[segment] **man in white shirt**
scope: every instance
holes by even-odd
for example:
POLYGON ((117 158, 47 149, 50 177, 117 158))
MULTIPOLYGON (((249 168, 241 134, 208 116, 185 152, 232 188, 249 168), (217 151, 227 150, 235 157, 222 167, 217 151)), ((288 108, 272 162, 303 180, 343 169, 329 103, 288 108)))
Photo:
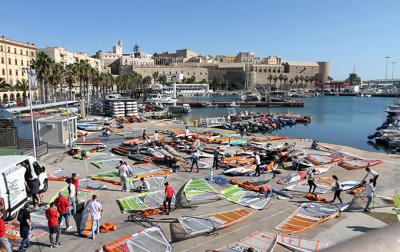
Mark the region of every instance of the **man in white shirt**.
POLYGON ((365 189, 364 194, 366 195, 368 200, 366 205, 364 209, 364 212, 369 212, 370 210, 370 208, 369 207, 372 201, 374 195, 374 191, 375 189, 373 185, 373 179, 370 179, 369 183, 368 185, 364 179, 363 184, 365 185, 365 189))
POLYGON ((366 168, 365 169, 367 173, 363 179, 363 180, 367 180, 365 179, 369 176, 367 175, 371 175, 373 180, 373 186, 375 189, 377 181, 377 180, 379 176, 378 172, 377 172, 374 170, 368 167, 366 168))
POLYGON ((190 135, 190 132, 187 126, 186 125, 185 132, 185 138, 187 138, 188 139, 190 135))
POLYGON ((159 141, 160 134, 159 136, 158 132, 155 132, 154 137, 154 141, 157 142, 159 141))
POLYGON ((144 177, 142 177, 140 178, 141 184, 137 189, 137 191, 141 192, 145 191, 143 192, 146 192, 150 190, 150 185, 147 180, 146 181, 144 177))
POLYGON ((75 186, 72 182, 70 178, 67 178, 66 181, 68 185, 67 188, 69 195, 68 193, 68 198, 70 205, 72 208, 72 215, 76 215, 76 190, 75 186))
POLYGON ((119 174, 122 190, 123 191, 127 192, 128 190, 128 183, 127 176, 128 178, 129 169, 126 162, 125 162, 121 160, 120 163, 121 164, 117 167, 118 171, 118 176, 119 174))
POLYGON ((87 210, 91 216, 92 220, 92 225, 91 229, 92 237, 93 241, 95 238, 95 234, 98 233, 99 233, 100 228, 100 224, 101 214, 103 210, 102 205, 98 200, 97 202, 97 195, 93 195, 92 198, 92 200, 88 202, 87 209, 87 210))
POLYGON ((254 176, 260 176, 261 172, 260 174, 261 170, 261 162, 259 154, 256 152, 253 154, 255 155, 256 167, 255 171, 254 176))

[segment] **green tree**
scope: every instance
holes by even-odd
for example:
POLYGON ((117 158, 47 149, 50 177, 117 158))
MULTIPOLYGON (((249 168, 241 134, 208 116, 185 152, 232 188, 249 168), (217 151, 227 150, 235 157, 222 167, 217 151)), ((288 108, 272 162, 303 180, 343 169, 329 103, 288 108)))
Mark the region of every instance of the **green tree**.
POLYGON ((23 79, 21 80, 17 80, 17 82, 15 86, 15 89, 18 91, 22 91, 23 93, 22 97, 25 104, 27 103, 27 97, 29 90, 29 83, 27 79, 23 79))
POLYGON ((269 80, 270 84, 271 84, 273 78, 272 74, 268 74, 270 75, 266 78, 269 80))
POLYGON ((57 97, 57 88, 59 88, 60 92, 60 97, 62 97, 63 93, 64 84, 65 80, 65 75, 64 68, 58 63, 52 62, 51 65, 50 70, 51 68, 50 74, 48 80, 52 88, 52 95, 53 97, 57 97))
POLYGON ((167 80, 167 79, 165 75, 161 75, 160 77, 159 75, 158 81, 162 84, 166 84, 167 80))
POLYGON ((282 81, 284 78, 283 74, 281 74, 278 76, 279 82, 280 80, 280 85, 282 85, 282 81))
POLYGON ((37 79, 39 80, 40 84, 41 101, 44 103, 46 102, 46 97, 48 97, 47 92, 48 79, 49 79, 51 72, 51 65, 52 61, 49 56, 45 53, 44 52, 40 52, 36 54, 36 59, 33 60, 32 65, 36 72, 37 79))
POLYGON ((11 87, 11 85, 7 83, 6 82, 4 78, 0 78, 0 90, 9 90, 11 87))
POLYGON ((154 85, 157 81, 159 76, 159 72, 158 71, 154 71, 156 72, 153 72, 152 76, 154 81, 154 85))
POLYGON ((276 85, 278 78, 278 76, 274 75, 273 78, 275 86, 276 85))
POLYGON ((145 89, 150 85, 152 81, 152 77, 148 76, 144 77, 146 78, 143 78, 142 82, 144 86, 144 90, 145 89))
POLYGON ((296 86, 297 86, 300 79, 300 77, 296 75, 294 78, 294 80, 296 84, 296 86))
POLYGON ((72 99, 72 91, 74 87, 74 85, 79 77, 79 69, 77 64, 68 64, 65 68, 65 80, 68 85, 70 99, 72 99))
POLYGON ((304 80, 304 76, 302 74, 300 77, 300 84, 302 85, 304 80))

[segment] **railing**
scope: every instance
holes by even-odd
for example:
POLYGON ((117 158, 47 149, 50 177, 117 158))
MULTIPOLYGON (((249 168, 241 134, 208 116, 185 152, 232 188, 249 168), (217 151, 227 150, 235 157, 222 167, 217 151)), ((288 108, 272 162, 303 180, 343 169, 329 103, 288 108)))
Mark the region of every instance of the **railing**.
MULTIPOLYGON (((33 156, 33 144, 31 139, 18 139, 18 148, 23 149, 24 151, 24 155, 28 155, 33 156)), ((48 143, 44 141, 37 141, 39 140, 35 141, 37 156, 38 157, 42 156, 48 153, 48 143)))

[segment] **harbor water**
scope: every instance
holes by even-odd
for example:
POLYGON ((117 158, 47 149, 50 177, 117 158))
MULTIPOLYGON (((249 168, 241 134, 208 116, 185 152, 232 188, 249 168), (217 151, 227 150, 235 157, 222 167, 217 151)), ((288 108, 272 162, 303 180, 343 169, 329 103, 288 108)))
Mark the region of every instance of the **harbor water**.
MULTIPOLYGON (((304 107, 273 107, 269 108, 249 107, 242 107, 236 108, 237 112, 244 111, 262 113, 288 113, 295 114, 310 115, 312 119, 311 123, 307 125, 298 124, 293 127, 287 127, 273 132, 270 134, 282 135, 310 139, 316 139, 322 142, 327 142, 335 144, 344 145, 370 151, 386 151, 381 147, 375 146, 368 142, 367 136, 375 132, 375 129, 380 126, 386 117, 386 106, 392 102, 393 98, 381 97, 358 97, 336 96, 323 96, 311 98, 297 98, 304 102, 304 107)), ((190 114, 184 116, 186 120, 192 120, 209 117, 218 117, 228 114, 228 108, 205 108, 193 108, 190 114)), ((217 101, 240 101, 240 96, 197 96, 195 97, 184 97, 179 100, 183 102, 194 101, 198 102, 217 101)))

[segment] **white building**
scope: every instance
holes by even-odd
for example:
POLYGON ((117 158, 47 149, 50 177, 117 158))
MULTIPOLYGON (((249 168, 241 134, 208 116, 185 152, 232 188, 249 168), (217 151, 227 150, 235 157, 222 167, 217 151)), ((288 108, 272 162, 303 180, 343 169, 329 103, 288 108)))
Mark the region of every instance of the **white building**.
MULTIPOLYGON (((208 95, 212 93, 214 91, 209 89, 209 84, 176 84, 176 88, 177 96, 199 96, 208 95)), ((164 91, 163 92, 168 94, 172 94, 173 90, 173 86, 161 85, 163 84, 157 84, 156 87, 164 91)))

